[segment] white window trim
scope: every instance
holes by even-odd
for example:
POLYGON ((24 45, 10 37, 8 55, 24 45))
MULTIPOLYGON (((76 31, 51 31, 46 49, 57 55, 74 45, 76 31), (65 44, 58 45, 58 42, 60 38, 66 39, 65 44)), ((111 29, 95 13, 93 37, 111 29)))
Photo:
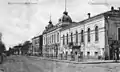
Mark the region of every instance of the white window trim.
POLYGON ((117 41, 118 39, 118 30, 120 27, 117 27, 117 41))

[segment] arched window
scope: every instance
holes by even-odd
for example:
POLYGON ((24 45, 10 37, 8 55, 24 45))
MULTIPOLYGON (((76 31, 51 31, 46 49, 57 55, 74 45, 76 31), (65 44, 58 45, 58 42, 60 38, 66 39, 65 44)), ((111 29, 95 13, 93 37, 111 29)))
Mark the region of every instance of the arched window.
POLYGON ((59 42, 59 33, 57 33, 57 42, 59 42))
POLYGON ((90 29, 89 27, 87 32, 88 36, 88 42, 90 42, 90 29))
POLYGON ((76 43, 78 43, 78 32, 76 30, 76 43))
POLYGON ((52 42, 52 34, 50 37, 51 39, 51 44, 52 42))
POLYGON ((98 33, 98 26, 96 26, 95 29, 95 41, 98 41, 99 40, 98 33))
POLYGON ((45 37, 43 37, 43 44, 45 44, 45 37))
POLYGON ((73 33, 71 33, 71 42, 73 42, 73 33))
POLYGON ((82 29, 81 34, 81 42, 84 42, 84 31, 82 29))
POLYGON ((66 39, 67 37, 66 41, 67 39, 67 45, 68 43, 68 33, 66 39))
POLYGON ((56 35, 54 33, 54 43, 56 43, 56 35))
POLYGON ((51 35, 50 37, 50 44, 51 42, 51 35))
POLYGON ((63 46, 65 43, 65 36, 63 34, 63 46))
POLYGON ((50 43, 50 35, 49 37, 49 45, 50 43))
POLYGON ((48 39, 47 41, 47 35, 46 38, 46 45, 48 42, 47 43, 48 39))
POLYGON ((52 36, 52 44, 53 42, 53 34, 52 36))
POLYGON ((47 38, 47 42, 49 45, 49 35, 47 38))

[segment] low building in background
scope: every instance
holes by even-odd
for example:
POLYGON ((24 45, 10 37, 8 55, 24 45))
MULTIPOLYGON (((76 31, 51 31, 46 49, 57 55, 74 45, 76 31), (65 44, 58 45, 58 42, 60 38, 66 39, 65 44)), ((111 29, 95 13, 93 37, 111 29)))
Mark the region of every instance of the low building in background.
POLYGON ((35 36, 37 37, 32 38, 32 49, 33 55, 38 55, 40 52, 39 48, 40 49, 39 41, 40 37, 39 36, 35 36))
POLYGON ((33 52, 32 43, 30 43, 29 46, 28 54, 32 54, 33 52))
POLYGON ((40 55, 44 54, 42 52, 43 40, 43 35, 40 35, 39 38, 39 49, 40 55))

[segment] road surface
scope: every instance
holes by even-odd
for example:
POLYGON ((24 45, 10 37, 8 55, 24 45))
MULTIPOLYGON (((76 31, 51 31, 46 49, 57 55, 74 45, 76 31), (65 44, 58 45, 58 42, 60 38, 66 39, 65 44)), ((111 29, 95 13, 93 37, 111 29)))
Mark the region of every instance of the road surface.
POLYGON ((120 72, 120 63, 111 63, 95 64, 77 64, 67 63, 57 62, 45 60, 40 60, 38 57, 38 59, 33 57, 17 56, 11 56, 7 58, 3 64, 4 65, 0 65, 0 69, 4 70, 0 72, 120 72))

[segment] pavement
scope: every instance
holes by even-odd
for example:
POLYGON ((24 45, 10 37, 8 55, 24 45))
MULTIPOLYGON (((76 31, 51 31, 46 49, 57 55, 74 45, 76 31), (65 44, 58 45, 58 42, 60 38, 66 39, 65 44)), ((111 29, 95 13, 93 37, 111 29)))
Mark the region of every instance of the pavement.
POLYGON ((52 58, 52 60, 47 58, 34 57, 33 55, 33 57, 29 57, 29 59, 34 60, 35 60, 37 66, 38 64, 39 66, 40 61, 41 62, 45 63, 42 65, 44 66, 44 64, 48 65, 47 66, 47 70, 51 69, 49 70, 52 70, 49 72, 120 72, 120 64, 118 63, 116 63, 111 60, 104 61, 100 61, 92 62, 93 63, 89 62, 91 63, 87 62, 83 63, 84 62, 73 63, 73 61, 66 62, 68 61, 64 60, 59 60, 55 61, 57 60, 54 61, 52 58), (97 62, 101 62, 102 63, 97 63, 97 62))
POLYGON ((91 64, 83 63, 85 64, 81 63, 82 64, 71 63, 74 61, 65 62, 61 62, 66 60, 61 60, 63 61, 59 60, 57 61, 52 60, 34 56, 11 56, 9 57, 8 57, 6 61, 1 65, 0 64, 0 69, 3 69, 3 72, 120 72, 120 63, 113 63, 115 62, 111 63, 109 62, 97 64, 96 62, 96 64, 92 64, 91 62, 91 64))
POLYGON ((0 72, 4 72, 4 69, 0 69, 0 72))
POLYGON ((80 64, 95 64, 106 63, 120 63, 120 60, 119 60, 116 62, 114 61, 116 60, 97 60, 89 59, 86 61, 82 60, 84 61, 78 61, 80 62, 76 61, 65 60, 55 59, 42 57, 30 56, 31 57, 32 57, 38 60, 41 59, 50 61, 61 62, 67 63, 80 64))

